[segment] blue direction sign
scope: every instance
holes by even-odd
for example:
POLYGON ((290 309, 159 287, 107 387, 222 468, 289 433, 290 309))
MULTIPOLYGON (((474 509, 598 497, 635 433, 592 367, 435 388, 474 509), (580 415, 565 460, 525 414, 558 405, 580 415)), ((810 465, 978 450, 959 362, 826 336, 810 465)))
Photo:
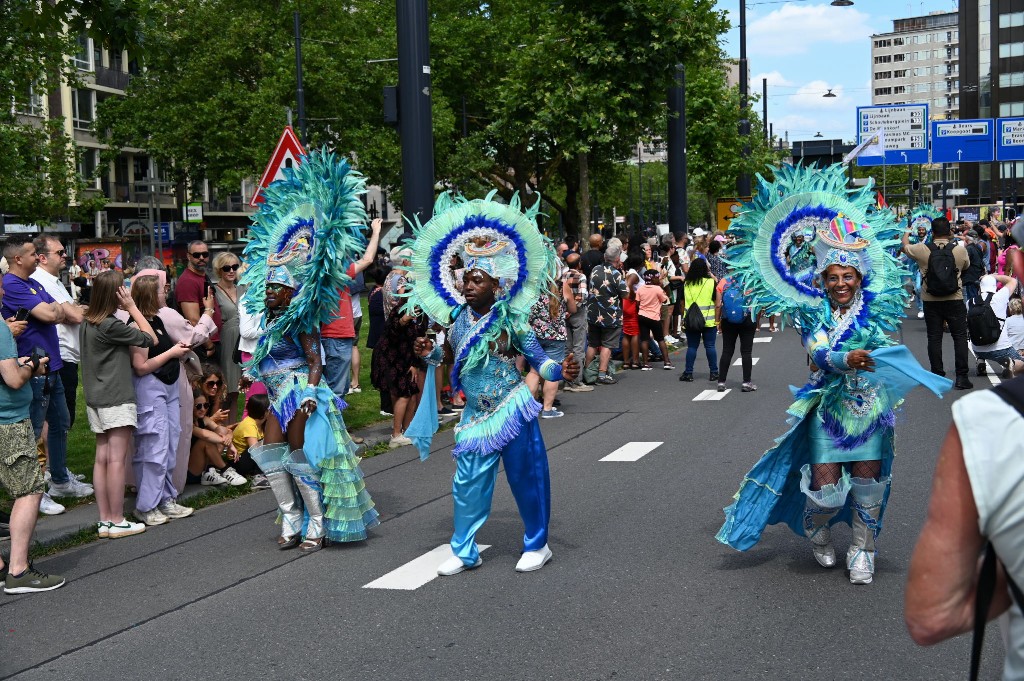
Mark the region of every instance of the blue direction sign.
POLYGON ((932 163, 989 162, 994 161, 994 119, 968 119, 964 120, 933 121, 931 126, 932 163))
POLYGON ((1009 161, 1024 160, 1024 117, 1016 117, 1014 118, 999 118, 996 122, 997 133, 996 142, 996 161, 1009 161))
POLYGON ((861 166, 925 164, 929 163, 928 143, 928 104, 908 104, 861 107, 857 107, 857 117, 858 143, 868 139, 878 131, 884 129, 884 156, 858 156, 857 163, 861 166))

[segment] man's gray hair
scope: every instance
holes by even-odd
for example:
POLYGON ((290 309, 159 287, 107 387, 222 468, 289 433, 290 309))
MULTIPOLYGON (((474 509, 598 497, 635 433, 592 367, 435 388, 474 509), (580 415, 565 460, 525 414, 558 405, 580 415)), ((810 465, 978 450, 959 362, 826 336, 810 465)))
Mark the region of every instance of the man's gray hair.
POLYGON ((165 266, 157 257, 150 255, 146 255, 139 258, 136 265, 136 271, 147 269, 165 270, 165 266))
POLYGON ((616 239, 608 241, 604 254, 604 261, 607 263, 619 262, 622 250, 620 241, 616 239))

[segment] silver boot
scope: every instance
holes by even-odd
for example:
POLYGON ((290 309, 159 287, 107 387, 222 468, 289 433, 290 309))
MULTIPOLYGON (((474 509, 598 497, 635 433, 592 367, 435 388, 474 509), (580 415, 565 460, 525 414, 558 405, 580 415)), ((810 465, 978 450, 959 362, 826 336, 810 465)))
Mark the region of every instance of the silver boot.
POLYGON ((292 540, 301 532, 303 514, 302 502, 291 477, 285 466, 289 450, 287 443, 263 445, 250 448, 249 453, 266 476, 276 500, 281 520, 281 538, 285 541, 278 544, 290 547, 298 543, 292 540))
POLYGON ((309 464, 302 449, 292 451, 289 460, 285 463, 285 467, 292 476, 304 503, 308 519, 304 539, 311 541, 318 541, 325 536, 323 492, 323 488, 318 471, 313 465, 309 464))
POLYGON ((873 580, 876 554, 875 541, 881 528, 880 518, 884 496, 890 480, 889 476, 880 481, 869 478, 851 478, 851 494, 853 498, 853 507, 852 530, 853 542, 847 552, 847 568, 850 573, 850 583, 855 584, 870 584, 873 580))
POLYGON ((801 469, 801 479, 800 488, 807 498, 803 515, 803 526, 805 535, 811 540, 813 557, 822 567, 831 568, 837 564, 836 555, 832 543, 829 522, 843 507, 850 488, 850 481, 845 472, 838 483, 824 486, 819 490, 810 490, 811 476, 810 465, 804 465, 801 469))

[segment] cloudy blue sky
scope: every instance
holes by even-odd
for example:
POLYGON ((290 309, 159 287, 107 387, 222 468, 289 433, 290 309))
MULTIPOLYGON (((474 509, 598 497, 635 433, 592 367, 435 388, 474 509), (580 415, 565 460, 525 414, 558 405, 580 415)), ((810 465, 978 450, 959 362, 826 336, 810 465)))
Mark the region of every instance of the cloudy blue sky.
MULTIPOLYGON (((747 52, 751 74, 751 90, 760 95, 763 77, 768 79, 768 119, 778 137, 788 132, 790 141, 812 139, 818 131, 826 138, 854 140, 857 107, 871 104, 871 35, 892 31, 894 19, 923 15, 935 11, 956 11, 957 0, 928 0, 908 2, 899 0, 856 0, 853 7, 832 7, 829 0, 748 0, 747 5, 747 52), (830 87, 837 98, 821 97, 830 87)), ((739 0, 716 0, 717 8, 727 11, 734 27, 739 25, 739 0)), ((739 57, 739 30, 734 28, 726 35, 723 46, 728 56, 739 57)))

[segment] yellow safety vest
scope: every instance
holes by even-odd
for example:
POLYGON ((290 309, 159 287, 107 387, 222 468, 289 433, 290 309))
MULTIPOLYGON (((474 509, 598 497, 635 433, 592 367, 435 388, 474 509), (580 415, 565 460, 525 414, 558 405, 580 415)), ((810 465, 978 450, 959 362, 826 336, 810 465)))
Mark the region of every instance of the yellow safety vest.
POLYGON ((684 284, 684 306, 683 315, 688 310, 691 304, 696 303, 704 316, 706 327, 715 327, 714 306, 714 302, 715 280, 713 278, 701 279, 699 283, 692 283, 688 282, 684 284))

